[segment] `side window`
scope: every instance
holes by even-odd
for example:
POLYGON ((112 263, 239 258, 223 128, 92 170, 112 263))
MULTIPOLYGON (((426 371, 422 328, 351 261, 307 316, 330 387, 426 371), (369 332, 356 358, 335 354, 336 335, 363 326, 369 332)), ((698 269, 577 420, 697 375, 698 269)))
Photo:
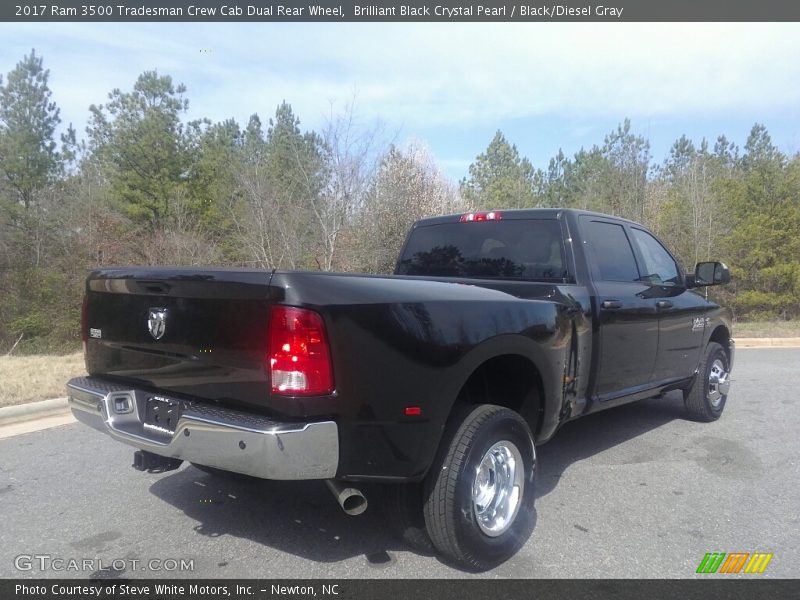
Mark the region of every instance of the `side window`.
POLYGON ((633 238, 641 253, 644 264, 644 272, 640 279, 648 283, 657 284, 675 285, 679 283, 680 279, 677 266, 673 258, 656 238, 644 230, 632 228, 633 238))
POLYGON ((589 221, 585 223, 585 228, 593 266, 593 279, 598 280, 632 282, 639 280, 639 274, 631 245, 623 227, 617 224, 600 221, 589 221))

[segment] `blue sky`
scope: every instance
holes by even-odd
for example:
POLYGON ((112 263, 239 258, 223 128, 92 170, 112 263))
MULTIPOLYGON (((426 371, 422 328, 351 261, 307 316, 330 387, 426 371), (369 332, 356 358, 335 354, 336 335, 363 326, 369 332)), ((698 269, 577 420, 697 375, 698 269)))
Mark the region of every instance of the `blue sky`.
POLYGON ((357 117, 366 125, 380 121, 387 136, 401 143, 411 138, 427 143, 446 175, 459 180, 499 128, 539 168, 562 147, 567 155, 598 142, 628 116, 635 131, 650 139, 654 158, 661 162, 673 141, 684 133, 696 140, 704 136, 713 141, 721 132, 742 146, 754 121, 764 122, 778 147, 789 154, 800 151, 800 24, 661 24, 575 23, 429 24, 233 23, 229 24, 1 23, 0 73, 7 73, 26 52, 35 47, 51 72, 50 86, 65 123, 72 121, 82 134, 90 103, 102 103, 112 88, 129 89, 143 70, 155 69, 188 86, 189 117, 236 118, 241 124, 255 111, 266 121, 283 98, 291 103, 305 128, 320 128, 329 114, 355 100, 357 117))

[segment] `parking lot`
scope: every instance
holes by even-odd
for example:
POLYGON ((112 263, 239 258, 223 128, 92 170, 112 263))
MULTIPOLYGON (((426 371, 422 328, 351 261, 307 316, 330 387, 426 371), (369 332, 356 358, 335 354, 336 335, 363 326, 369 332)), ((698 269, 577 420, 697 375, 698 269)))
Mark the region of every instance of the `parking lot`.
POLYGON ((131 468, 132 449, 77 423, 0 440, 0 504, 4 523, 0 531, 0 577, 262 577, 266 578, 459 577, 692 577, 705 552, 769 552, 775 554, 764 574, 737 577, 797 577, 800 572, 800 497, 799 434, 800 349, 739 349, 733 375, 733 388, 722 420, 709 424, 686 421, 680 394, 620 407, 566 425, 551 442, 539 448, 537 522, 533 537, 515 557, 492 571, 478 575, 464 573, 431 556, 422 556, 407 549, 389 535, 378 491, 366 488, 371 507, 360 517, 346 517, 322 482, 278 482, 234 481, 213 477, 188 465, 167 474, 143 474, 131 468), (18 556, 43 555, 64 559, 92 558, 118 569, 70 571, 40 570, 38 562, 19 561, 18 556), (166 560, 190 561, 191 572, 163 571, 166 560))

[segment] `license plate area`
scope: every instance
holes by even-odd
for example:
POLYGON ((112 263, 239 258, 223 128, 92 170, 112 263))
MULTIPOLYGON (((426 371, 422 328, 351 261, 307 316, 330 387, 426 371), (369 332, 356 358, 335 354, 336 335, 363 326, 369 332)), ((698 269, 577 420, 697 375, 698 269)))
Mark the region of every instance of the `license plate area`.
POLYGON ((161 434, 167 436, 173 435, 183 410, 182 403, 179 401, 166 398, 159 396, 154 396, 146 399, 145 408, 145 416, 143 424, 144 428, 150 432, 161 434))

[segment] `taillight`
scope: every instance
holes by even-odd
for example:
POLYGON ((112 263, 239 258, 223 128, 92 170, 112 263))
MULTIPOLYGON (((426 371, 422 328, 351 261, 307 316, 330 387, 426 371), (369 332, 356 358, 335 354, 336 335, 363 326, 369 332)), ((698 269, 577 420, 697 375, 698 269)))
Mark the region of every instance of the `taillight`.
POLYGON ((273 306, 270 317, 268 354, 272 393, 286 395, 324 395, 333 392, 333 375, 325 327, 321 316, 316 312, 306 309, 283 306, 273 306))
POLYGON ((499 211, 490 211, 488 212, 480 212, 468 213, 461 215, 459 221, 463 223, 466 222, 493 221, 502 219, 502 213, 499 211))
POLYGON ((81 337, 84 354, 86 353, 87 347, 87 342, 89 337, 88 332, 88 294, 84 294, 82 302, 81 313, 81 337))

